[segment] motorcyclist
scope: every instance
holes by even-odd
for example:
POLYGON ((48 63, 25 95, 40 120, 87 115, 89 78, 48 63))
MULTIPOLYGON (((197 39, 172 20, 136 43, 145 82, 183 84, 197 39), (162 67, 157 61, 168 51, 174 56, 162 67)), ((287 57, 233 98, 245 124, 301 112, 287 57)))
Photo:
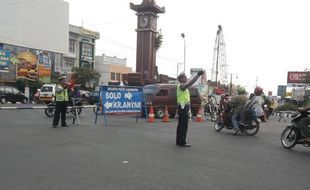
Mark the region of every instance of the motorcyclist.
MULTIPOLYGON (((307 126, 310 125, 310 117, 306 117, 302 118, 298 123, 298 126, 300 126, 301 135, 304 141, 309 142, 310 144, 310 128, 307 126)), ((303 107, 297 109, 301 112, 305 112, 310 110, 310 106, 306 106, 308 107, 303 107)))
POLYGON ((40 95, 41 89, 37 89, 36 93, 34 95, 34 102, 38 104, 40 102, 39 98, 40 100, 40 95))
POLYGON ((262 106, 264 101, 262 97, 263 92, 263 88, 262 88, 258 86, 254 89, 254 96, 251 100, 247 101, 243 109, 243 110, 247 110, 247 108, 253 109, 255 111, 256 117, 260 118, 263 122, 264 121, 263 117, 264 119, 264 111, 262 106))
POLYGON ((229 99, 229 94, 222 94, 221 97, 219 104, 219 111, 223 111, 226 107, 228 105, 226 105, 229 99))
POLYGON ((245 88, 243 87, 238 87, 237 91, 238 95, 234 96, 231 100, 227 102, 227 104, 232 110, 233 114, 231 118, 231 119, 235 133, 236 136, 240 130, 238 124, 238 119, 240 115, 241 110, 242 111, 245 104, 247 100, 245 88))

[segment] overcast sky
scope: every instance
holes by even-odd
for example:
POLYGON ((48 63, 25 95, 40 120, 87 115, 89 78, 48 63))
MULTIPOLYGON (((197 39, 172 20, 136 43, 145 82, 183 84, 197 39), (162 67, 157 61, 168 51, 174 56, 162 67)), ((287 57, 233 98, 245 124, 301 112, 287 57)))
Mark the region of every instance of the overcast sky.
MULTIPOLYGON (((310 13, 309 8, 310 2, 305 0, 206 0, 156 0, 157 5, 166 9, 166 13, 158 15, 158 29, 161 29, 163 36, 163 43, 157 54, 157 64, 160 73, 175 77, 177 72, 177 62, 183 62, 183 50, 184 44, 180 33, 185 33, 186 47, 186 72, 188 76, 191 68, 202 68, 206 70, 208 79, 210 79, 213 60, 213 51, 218 25, 222 25, 226 48, 226 58, 228 66, 228 74, 233 73, 233 83, 245 86, 248 91, 253 91, 256 84, 264 88, 265 92, 272 91, 275 96, 278 85, 286 85, 287 71, 303 71, 307 68, 310 69, 310 13)), ((70 9, 70 24, 82 26, 100 32, 102 38, 97 41, 96 55, 105 54, 109 56, 116 56, 122 58, 127 58, 127 65, 135 70, 136 42, 136 35, 137 18, 134 11, 129 8, 129 3, 141 4, 142 0, 68 0, 70 9)), ((182 70, 184 66, 180 66, 178 70, 182 70)))

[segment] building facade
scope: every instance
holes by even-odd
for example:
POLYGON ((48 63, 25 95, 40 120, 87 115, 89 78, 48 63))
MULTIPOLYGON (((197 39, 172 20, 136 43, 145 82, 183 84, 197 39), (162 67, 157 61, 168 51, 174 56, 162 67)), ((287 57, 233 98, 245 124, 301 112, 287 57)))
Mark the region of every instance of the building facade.
POLYGON ((62 56, 67 53, 68 47, 67 39, 69 38, 69 3, 62 0, 42 0, 38 1, 15 1, 5 3, 1 3, 0 10, 1 14, 6 16, 0 17, 0 61, 0 83, 12 83, 13 86, 19 78, 28 81, 36 81, 49 82, 50 80, 51 73, 55 65, 62 63, 62 56), (14 13, 22 13, 29 8, 36 11, 28 11, 27 14, 11 14, 14 13))
POLYGON ((101 74, 101 76, 99 80, 99 85, 107 85, 110 83, 117 83, 123 81, 122 75, 125 74, 132 73, 132 69, 131 67, 127 67, 127 59, 125 58, 123 59, 102 54, 101 56, 96 56, 95 63, 95 70, 101 74))
POLYGON ((82 27, 71 25, 69 25, 69 36, 68 45, 69 43, 68 53, 64 55, 63 60, 63 62, 58 65, 56 65, 55 70, 56 71, 63 73, 70 73, 73 66, 74 67, 84 67, 94 69, 95 59, 95 53, 96 43, 95 43, 100 37, 100 33, 98 32, 89 30, 82 27))

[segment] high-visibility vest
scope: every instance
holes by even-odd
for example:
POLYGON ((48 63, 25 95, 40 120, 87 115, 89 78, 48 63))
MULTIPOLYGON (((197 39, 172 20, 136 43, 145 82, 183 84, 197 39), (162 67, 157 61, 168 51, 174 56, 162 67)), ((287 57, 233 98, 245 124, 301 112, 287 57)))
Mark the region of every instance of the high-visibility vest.
POLYGON ((68 89, 65 89, 59 93, 56 93, 56 101, 60 101, 60 102, 64 101, 68 101, 69 99, 68 93, 68 89))
POLYGON ((179 105, 183 105, 190 104, 190 94, 188 89, 185 89, 183 92, 180 88, 180 85, 178 85, 177 90, 177 102, 179 105))

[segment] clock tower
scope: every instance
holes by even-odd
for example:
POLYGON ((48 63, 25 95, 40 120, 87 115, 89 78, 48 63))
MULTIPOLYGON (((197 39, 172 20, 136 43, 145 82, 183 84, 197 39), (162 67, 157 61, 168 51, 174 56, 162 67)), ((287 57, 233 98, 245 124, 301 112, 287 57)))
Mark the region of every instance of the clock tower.
MULTIPOLYGON (((137 30, 136 28, 137 36, 137 41, 136 64, 136 73, 131 76, 135 75, 136 79, 137 77, 140 82, 132 85, 142 85, 154 83, 158 81, 157 75, 158 75, 157 71, 156 62, 156 54, 155 43, 157 32, 158 34, 157 27, 157 18, 158 18, 157 14, 165 12, 165 8, 158 7, 155 2, 155 0, 143 0, 142 4, 136 5, 130 2, 130 8, 136 12, 137 18, 137 30), (141 82, 143 84, 137 84, 141 82)), ((130 74, 128 74, 128 81, 130 84, 130 74)))

